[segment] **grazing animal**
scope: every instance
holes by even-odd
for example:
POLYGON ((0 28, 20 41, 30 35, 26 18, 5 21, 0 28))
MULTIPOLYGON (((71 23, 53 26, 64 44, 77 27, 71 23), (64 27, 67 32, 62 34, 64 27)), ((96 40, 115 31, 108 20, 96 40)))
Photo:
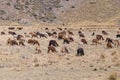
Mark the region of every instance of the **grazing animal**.
POLYGON ((73 32, 72 32, 68 30, 69 31, 67 31, 69 35, 74 35, 73 32))
POLYGON ((18 30, 22 30, 24 28, 22 27, 17 27, 18 30))
POLYGON ((70 42, 69 38, 64 38, 63 40, 63 44, 65 44, 65 43, 69 44, 70 42))
POLYGON ((118 47, 119 45, 120 47, 120 42, 117 40, 112 39, 110 38, 106 38, 106 42, 113 44, 113 45, 118 47))
POLYGON ((79 48, 78 47, 76 56, 84 56, 84 49, 83 48, 79 48))
POLYGON ((106 42, 110 42, 113 43, 113 39, 109 38, 106 38, 106 42))
POLYGON ((19 45, 25 46, 24 42, 26 41, 22 39, 19 40, 19 45))
POLYGON ((47 38, 48 37, 44 34, 39 34, 40 38, 43 37, 43 38, 47 38))
POLYGON ((54 34, 54 32, 52 37, 54 38, 57 38, 57 34, 54 34))
POLYGON ((64 53, 69 53, 69 51, 66 46, 64 47, 62 47, 61 52, 64 53))
POLYGON ((35 49, 37 51, 36 54, 38 54, 42 52, 40 49, 40 46, 36 46, 35 49))
POLYGON ((63 39, 65 35, 60 33, 58 35, 58 40, 63 39))
POLYGON ((46 34, 47 32, 48 36, 53 36, 53 33, 47 31, 46 34))
POLYGON ((34 39, 33 41, 33 45, 38 44, 36 45, 40 45, 40 43, 38 42, 39 41, 34 39))
POLYGON ((37 40, 33 39, 29 39, 28 42, 29 44, 36 45, 34 44, 40 45, 40 44, 37 40))
POLYGON ((55 41, 57 40, 50 40, 49 42, 49 46, 52 46, 50 45, 57 47, 59 46, 57 42, 55 41))
POLYGON ((58 34, 61 34, 66 35, 66 31, 63 31, 58 34))
POLYGON ((64 30, 67 30, 67 28, 64 28, 64 30))
POLYGON ((102 34, 107 35, 109 34, 105 31, 102 31, 102 34))
POLYGON ((8 34, 15 35, 16 35, 16 33, 11 31, 9 31, 8 34))
POLYGON ((68 37, 69 41, 72 42, 74 41, 73 37, 68 37))
POLYGON ((120 42, 117 40, 113 40, 113 44, 118 47, 119 45, 120 47, 120 42))
POLYGON ((68 44, 73 41, 75 40, 71 37, 68 37, 64 36, 63 39, 63 44, 67 43, 68 44))
POLYGON ((1 35, 5 35, 5 31, 4 33, 2 30, 1 35))
POLYGON ((66 31, 61 31, 63 32, 58 33, 58 40, 63 39, 65 37, 66 33, 66 31))
POLYGON ((96 39, 101 40, 101 39, 104 40, 103 36, 101 35, 96 35, 96 39))
POLYGON ((78 31, 78 34, 83 33, 80 31, 78 31))
POLYGON ((7 41, 7 45, 13 45, 11 46, 15 45, 18 45, 17 41, 13 40, 10 39, 10 37, 7 41))
POLYGON ((57 52, 54 46, 48 46, 48 54, 51 50, 53 52, 57 52))
POLYGON ((79 33, 79 37, 85 37, 83 33, 79 33))
POLYGON ((36 33, 41 39, 41 37, 46 38, 48 37, 44 34, 38 32, 36 33))
POLYGON ((45 28, 45 30, 50 30, 47 28, 45 28))
POLYGON ((62 28, 56 28, 61 31, 62 31, 62 28))
POLYGON ((118 34, 117 33, 116 38, 120 38, 120 34, 118 34))
POLYGON ((31 32, 29 34, 33 37, 31 38, 35 37, 38 38, 37 34, 34 32, 35 33, 31 32))
POLYGON ((56 35, 57 35, 57 32, 54 31, 53 34, 56 35))
POLYGON ((19 40, 24 36, 22 35, 17 35, 16 39, 17 37, 17 40, 19 40))
POLYGON ((112 42, 109 42, 106 44, 107 48, 113 48, 112 44, 110 43, 112 42))
POLYGON ((71 37, 68 37, 64 36, 63 39, 63 44, 67 43, 68 45, 71 41, 72 42, 75 40, 71 37))
POLYGON ((29 39, 28 42, 29 44, 33 44, 33 40, 31 39, 29 39))
POLYGON ((16 28, 14 27, 8 27, 9 30, 14 30, 16 28))
POLYGON ((19 40, 19 45, 25 46, 24 42, 20 41, 19 40))
POLYGON ((81 41, 83 44, 87 44, 87 43, 86 39, 81 39, 81 41))
POLYGON ((93 39, 92 42, 93 45, 95 42, 96 46, 97 44, 101 44, 98 39, 93 39))
POLYGON ((54 31, 53 33, 49 32, 45 32, 49 35, 47 36, 51 36, 57 38, 57 32, 54 31))
POLYGON ((93 36, 96 34, 93 32, 92 35, 93 36))

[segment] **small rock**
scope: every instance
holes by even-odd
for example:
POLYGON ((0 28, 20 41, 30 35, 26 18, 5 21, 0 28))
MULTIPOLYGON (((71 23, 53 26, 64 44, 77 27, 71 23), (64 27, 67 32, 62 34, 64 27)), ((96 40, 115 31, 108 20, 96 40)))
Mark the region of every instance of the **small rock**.
POLYGON ((33 65, 36 67, 37 67, 40 65, 38 64, 33 65))
POLYGON ((107 69, 104 69, 104 71, 107 71, 107 69))
POLYGON ((93 68, 93 71, 97 71, 96 67, 94 70, 93 68))

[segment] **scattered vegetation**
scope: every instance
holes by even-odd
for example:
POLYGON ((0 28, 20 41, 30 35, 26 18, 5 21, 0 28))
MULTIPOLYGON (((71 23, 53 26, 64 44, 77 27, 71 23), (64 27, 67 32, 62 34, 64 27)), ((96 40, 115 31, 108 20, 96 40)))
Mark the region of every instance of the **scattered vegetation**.
POLYGON ((108 78, 108 80, 117 80, 117 73, 111 73, 111 74, 108 78))
POLYGON ((9 2, 5 4, 8 6, 12 6, 11 5, 9 2))
POLYGON ((96 4, 96 2, 94 1, 92 1, 88 3, 92 4, 96 4))
POLYGON ((103 63, 105 60, 105 55, 103 54, 101 56, 100 54, 100 59, 103 63))
POLYGON ((0 15, 2 15, 6 14, 6 11, 2 10, 0 10, 0 15))
POLYGON ((15 4, 14 7, 15 9, 19 10, 23 10, 23 6, 19 4, 15 4))
POLYGON ((75 8, 75 6, 71 6, 71 8, 75 8))
POLYGON ((70 0, 65 0, 68 1, 70 0))

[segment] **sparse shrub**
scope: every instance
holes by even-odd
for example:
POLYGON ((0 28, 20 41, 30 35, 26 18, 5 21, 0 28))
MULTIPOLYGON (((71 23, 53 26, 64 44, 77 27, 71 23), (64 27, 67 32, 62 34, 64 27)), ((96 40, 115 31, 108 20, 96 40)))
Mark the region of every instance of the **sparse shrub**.
POLYGON ((94 67, 93 71, 97 71, 96 67, 95 69, 94 67))
POLYGON ((111 68, 111 66, 108 66, 108 68, 111 68))
POLYGON ((58 17, 54 16, 53 19, 56 19, 58 17))
POLYGON ((104 69, 104 71, 109 71, 106 69, 104 69))
POLYGON ((116 67, 120 67, 120 63, 116 63, 115 65, 116 67))
POLYGON ((28 5, 31 4, 27 1, 26 0, 25 5, 28 5))
POLYGON ((37 15, 37 14, 32 13, 32 14, 36 19, 37 15))
POLYGON ((92 4, 96 4, 96 2, 94 1, 92 1, 88 3, 92 4))
POLYGON ((100 57, 100 59, 105 59, 105 55, 102 54, 100 57))
POLYGON ((46 22, 46 20, 41 20, 44 22, 46 22))
POLYGON ((9 2, 5 4, 8 6, 12 6, 11 5, 9 2))
POLYGON ((90 63, 90 67, 93 67, 95 65, 91 64, 90 63))
POLYGON ((36 63, 38 62, 38 59, 36 57, 33 62, 36 63))
POLYGON ((0 10, 0 15, 3 15, 7 13, 3 10, 0 10))
POLYGON ((71 6, 71 8, 75 8, 75 6, 71 6))
POLYGON ((49 7, 50 10, 52 10, 52 7, 49 7))
POLYGON ((65 0, 68 1, 70 0, 65 0))
POLYGON ((59 8, 61 7, 59 3, 60 3, 60 0, 57 0, 52 2, 54 7, 59 8))
POLYGON ((14 4, 14 8, 19 10, 23 10, 23 6, 21 5, 16 4, 15 6, 14 4))
POLYGON ((115 50, 111 55, 113 56, 117 54, 117 52, 115 50))
POLYGON ((108 80, 117 80, 117 73, 112 73, 108 78, 108 80))
POLYGON ((34 67, 38 67, 39 65, 37 62, 34 66, 34 67))

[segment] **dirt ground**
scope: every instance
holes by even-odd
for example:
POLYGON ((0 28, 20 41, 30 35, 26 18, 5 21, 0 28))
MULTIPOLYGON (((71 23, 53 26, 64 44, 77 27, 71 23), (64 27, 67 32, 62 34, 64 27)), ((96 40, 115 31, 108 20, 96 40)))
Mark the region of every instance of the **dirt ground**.
MULTIPOLYGON (((3 31, 7 34, 3 35, 0 35, 0 80, 108 80, 108 78, 112 73, 116 73, 117 77, 118 78, 114 80, 120 80, 120 45, 119 47, 115 47, 111 49, 107 49, 106 46, 105 40, 101 41, 102 45, 92 45, 92 39, 96 37, 95 36, 91 36, 93 31, 97 34, 102 34, 101 31, 103 30, 107 31, 109 35, 103 35, 104 38, 109 37, 115 39, 116 39, 116 35, 120 29, 116 28, 90 28, 86 28, 81 31, 85 34, 85 38, 88 42, 88 44, 83 46, 85 52, 85 56, 75 56, 76 54, 76 50, 79 45, 80 39, 78 35, 78 29, 73 28, 69 29, 74 33, 73 37, 75 41, 70 43, 71 44, 63 44, 63 42, 61 39, 60 41, 55 38, 51 37, 45 38, 34 38, 37 39, 40 43, 40 48, 42 52, 43 53, 37 54, 35 54, 35 46, 25 43, 25 46, 13 46, 7 45, 7 39, 10 38, 14 38, 13 36, 8 34, 8 27, 0 27, 0 32, 3 31), (47 47, 49 43, 48 43, 50 39, 54 39, 58 41, 59 47, 55 48, 57 49, 57 53, 47 53, 47 47), (63 53, 61 53, 61 50, 62 46, 67 46, 70 52, 69 54, 63 53)), ((18 34, 22 34, 25 32, 30 33, 28 32, 38 31, 42 33, 46 33, 45 32, 44 28, 26 27, 24 27, 23 30, 16 30, 18 29, 12 30, 18 34)), ((27 41, 30 37, 25 37, 23 38, 27 41)), ((119 41, 120 43, 120 39, 118 39, 119 41)), ((61 31, 56 31, 59 32, 61 31)))

